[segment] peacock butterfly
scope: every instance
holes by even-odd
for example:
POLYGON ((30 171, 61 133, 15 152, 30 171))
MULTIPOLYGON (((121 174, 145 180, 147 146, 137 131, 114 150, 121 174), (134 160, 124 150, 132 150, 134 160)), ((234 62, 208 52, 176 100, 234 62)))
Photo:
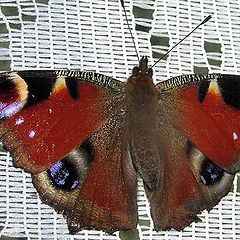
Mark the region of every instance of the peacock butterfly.
POLYGON ((172 228, 181 229, 198 219, 196 215, 205 209, 209 210, 214 206, 228 193, 235 174, 240 169, 239 157, 240 147, 239 140, 240 76, 217 74, 201 75, 187 75, 176 77, 154 85, 152 68, 148 67, 147 57, 142 57, 138 66, 134 68, 126 83, 121 82, 101 74, 91 72, 63 70, 49 71, 30 71, 8 72, 0 73, 0 135, 5 146, 12 154, 15 166, 19 167, 32 174, 33 182, 43 202, 49 205, 67 217, 70 234, 85 228, 103 230, 110 233, 115 231, 135 228, 137 224, 137 173, 142 177, 150 206, 155 229, 159 230, 172 228))

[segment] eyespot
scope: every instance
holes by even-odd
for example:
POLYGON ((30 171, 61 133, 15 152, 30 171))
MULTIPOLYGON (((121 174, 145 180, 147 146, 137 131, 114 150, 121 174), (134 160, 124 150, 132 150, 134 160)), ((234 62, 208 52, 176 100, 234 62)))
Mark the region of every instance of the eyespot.
POLYGON ((199 175, 200 179, 203 184, 207 186, 212 185, 217 182, 219 182, 222 178, 224 174, 224 170, 223 170, 216 165, 211 161, 209 159, 205 159, 205 160, 202 164, 201 169, 199 175))
POLYGON ((79 171, 78 173, 74 165, 67 159, 65 159, 58 162, 52 166, 50 168, 48 171, 49 178, 50 178, 53 184, 56 188, 59 188, 65 190, 72 190, 76 188, 78 186, 80 178, 81 178, 80 173, 79 171))
POLYGON ((189 140, 186 145, 185 153, 186 159, 188 162, 190 169, 194 175, 196 182, 194 187, 192 191, 192 199, 189 200, 187 205, 189 210, 196 213, 200 212, 205 209, 209 210, 219 202, 223 196, 225 196, 230 190, 234 177, 234 175, 230 174, 223 169, 217 165, 196 146, 192 143, 189 140))
POLYGON ((78 196, 78 192, 80 191, 89 171, 91 165, 95 158, 94 147, 91 140, 87 139, 79 146, 73 150, 64 158, 52 165, 48 170, 38 173, 32 175, 33 184, 37 190, 42 201, 53 207, 59 211, 65 211, 67 205, 69 209, 75 205, 72 205, 76 200, 78 196))
POLYGON ((90 141, 88 140, 87 140, 82 143, 80 147, 75 149, 71 152, 63 159, 59 161, 53 165, 48 169, 46 173, 48 176, 50 181, 53 185, 55 188, 70 191, 75 189, 79 184, 79 183, 83 181, 87 173, 87 170, 90 164, 94 159, 94 152, 93 147, 90 141))
POLYGON ((192 167, 192 169, 198 181, 207 187, 218 185, 224 178, 228 178, 231 176, 221 168, 218 166, 204 154, 194 145, 189 141, 188 142, 186 146, 186 151, 185 149, 187 159, 189 160, 192 167))

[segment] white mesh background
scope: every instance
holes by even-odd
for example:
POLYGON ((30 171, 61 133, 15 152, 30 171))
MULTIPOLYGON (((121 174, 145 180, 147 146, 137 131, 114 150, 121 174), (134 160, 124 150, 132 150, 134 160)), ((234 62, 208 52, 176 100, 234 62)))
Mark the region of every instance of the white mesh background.
MULTIPOLYGON (((117 0, 0 0, 0 70, 47 69, 76 69, 91 70, 103 73, 121 80, 125 80, 133 66, 137 64, 137 60, 128 29, 127 29, 120 4, 117 0)), ((213 16, 212 20, 199 29, 179 46, 171 52, 166 60, 162 60, 155 68, 155 76, 156 82, 177 75, 191 73, 221 72, 238 74, 240 67, 240 0, 204 0, 200 1, 192 0, 126 0, 125 3, 130 23, 140 55, 149 55, 151 64, 154 56, 158 56, 162 54, 200 22, 205 17, 209 14, 213 16)), ((128 234, 122 232, 110 236, 104 233, 96 231, 82 231, 74 236, 69 236, 65 221, 61 215, 55 213, 53 209, 41 203, 32 185, 30 176, 17 169, 13 168, 10 153, 0 152, 0 233, 2 238, 9 237, 19 237, 29 239, 151 239, 240 239, 240 197, 238 190, 236 178, 231 192, 210 213, 204 212, 201 216, 202 222, 194 223, 183 231, 156 232, 152 230, 148 204, 145 198, 141 182, 139 184, 139 224, 137 231, 133 231, 128 234)))

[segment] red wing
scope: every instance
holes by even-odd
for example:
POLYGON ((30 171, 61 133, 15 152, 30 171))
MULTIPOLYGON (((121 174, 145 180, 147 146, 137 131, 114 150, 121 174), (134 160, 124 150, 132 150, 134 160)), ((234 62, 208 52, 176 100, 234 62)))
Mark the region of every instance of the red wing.
POLYGON ((160 230, 174 228, 179 230, 187 226, 192 222, 198 220, 197 214, 201 213, 205 209, 209 210, 214 206, 229 192, 234 176, 225 172, 217 166, 184 136, 172 126, 167 126, 163 124, 162 129, 164 144, 164 148, 165 154, 165 158, 160 160, 163 161, 163 166, 160 170, 164 172, 161 184, 154 192, 146 188, 146 192, 151 206, 151 213, 153 220, 155 229, 160 230))
POLYGON ((54 163, 63 158, 105 122, 114 112, 113 106, 117 104, 122 95, 123 88, 122 83, 102 75, 89 72, 53 71, 23 71, 15 73, 5 73, 0 75, 0 115, 1 119, 0 126, 0 132, 2 140, 8 149, 12 152, 16 166, 18 166, 32 173, 40 172, 48 168, 54 163))
POLYGON ((193 221, 198 220, 197 216, 201 211, 205 209, 209 210, 219 202, 222 197, 226 195, 229 191, 234 177, 231 173, 235 173, 239 168, 239 142, 238 135, 240 124, 240 116, 238 111, 240 104, 239 77, 226 75, 218 75, 214 74, 209 76, 197 75, 184 76, 171 79, 156 86, 160 91, 159 99, 158 132, 162 135, 161 144, 159 141, 159 148, 164 150, 164 158, 158 160, 162 162, 162 167, 158 170, 164 172, 161 184, 154 192, 146 187, 147 196, 149 198, 154 225, 157 230, 173 228, 182 229, 193 221))
MULTIPOLYGON (((125 118, 119 114, 117 117, 109 121, 80 146, 78 150, 69 154, 65 160, 66 165, 74 166, 78 171, 77 177, 79 184, 75 189, 73 180, 69 182, 66 178, 62 185, 63 172, 60 168, 61 181, 59 181, 59 175, 52 179, 51 175, 56 170, 47 171, 33 175, 33 182, 39 193, 42 200, 67 216, 70 233, 74 233, 84 228, 103 230, 110 233, 122 229, 126 230, 135 228, 137 223, 136 186, 136 174, 131 161, 128 155, 127 142, 123 131, 125 118)), ((64 170, 65 176, 68 171, 72 171, 73 167, 69 167, 69 170, 64 170)))
MULTIPOLYGON (((240 77, 231 75, 223 75, 211 74, 213 75, 208 75, 201 81, 198 84, 186 86, 178 89, 163 93, 162 98, 163 101, 160 101, 164 109, 163 111, 170 124, 173 124, 176 128, 181 130, 201 151, 217 165, 227 171, 234 173, 240 169, 239 155, 240 153, 240 116, 239 112, 240 106, 240 77)), ((202 76, 195 75, 195 78, 200 80, 202 76)), ((189 80, 195 81, 190 76, 189 80)), ((186 78, 189 76, 184 76, 182 77, 186 78)))

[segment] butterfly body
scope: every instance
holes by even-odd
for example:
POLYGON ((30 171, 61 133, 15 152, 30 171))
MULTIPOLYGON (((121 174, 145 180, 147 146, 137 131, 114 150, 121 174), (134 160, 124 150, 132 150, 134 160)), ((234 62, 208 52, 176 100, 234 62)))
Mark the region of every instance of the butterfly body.
POLYGON ((126 86, 126 95, 127 105, 126 114, 128 142, 131 154, 131 158, 137 171, 151 189, 155 189, 161 178, 161 172, 159 169, 162 160, 161 151, 158 146, 159 140, 159 133, 157 127, 156 110, 157 112, 158 96, 157 91, 152 78, 152 69, 148 68, 147 63, 147 58, 142 58, 139 67, 134 67, 132 76, 128 80, 126 86))
POLYGON ((4 73, 0 74, 0 134, 4 144, 12 154, 15 166, 21 167, 32 174, 34 184, 43 202, 53 207, 67 217, 69 230, 72 234, 84 228, 103 230, 110 233, 121 229, 125 230, 135 228, 137 224, 137 174, 142 178, 151 208, 151 213, 156 230, 173 228, 182 229, 193 221, 198 220, 197 215, 204 209, 210 210, 214 206, 228 193, 235 173, 239 170, 239 100, 239 77, 232 75, 211 74, 207 75, 190 75, 175 77, 155 85, 152 78, 152 69, 147 66, 147 58, 143 56, 138 67, 134 68, 132 74, 125 83, 97 73, 76 71, 25 71, 4 73))

